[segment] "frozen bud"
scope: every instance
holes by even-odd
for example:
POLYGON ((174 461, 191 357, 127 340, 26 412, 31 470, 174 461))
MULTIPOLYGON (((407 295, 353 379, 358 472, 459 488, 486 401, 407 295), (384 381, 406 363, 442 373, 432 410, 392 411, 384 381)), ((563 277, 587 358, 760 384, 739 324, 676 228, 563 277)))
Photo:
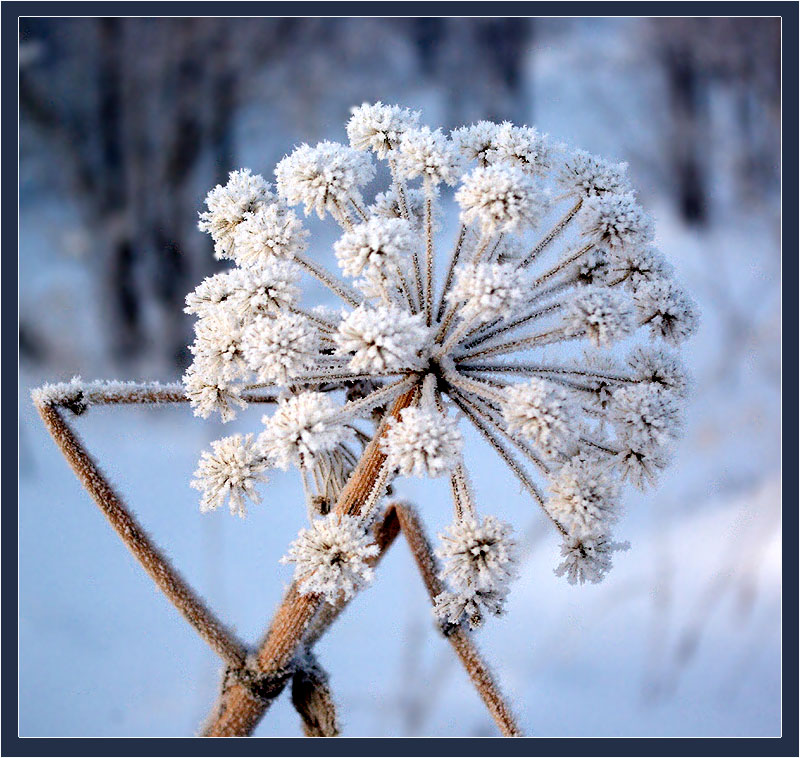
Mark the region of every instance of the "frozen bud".
POLYGON ((433 611, 435 616, 442 624, 456 626, 466 621, 472 631, 483 625, 486 613, 496 616, 500 616, 504 614, 507 593, 477 590, 468 590, 459 592, 444 591, 435 597, 433 611))
POLYGON ((515 264, 481 263, 474 265, 469 265, 458 268, 454 283, 447 294, 448 303, 457 308, 462 320, 488 322, 498 318, 510 319, 524 299, 527 291, 528 275, 515 264))
POLYGON ((292 206, 303 202, 306 216, 314 210, 321 219, 328 211, 334 218, 341 219, 351 201, 361 205, 362 197, 359 189, 374 178, 375 168, 369 155, 338 143, 324 141, 313 147, 303 144, 278 163, 275 170, 278 192, 292 206))
POLYGON ((390 150, 396 149, 402 135, 408 130, 416 127, 421 113, 395 105, 389 106, 378 102, 374 104, 364 104, 352 109, 352 115, 346 127, 351 146, 358 150, 370 150, 380 158, 385 158, 390 150))
POLYGON ((406 268, 414 250, 420 246, 419 236, 407 221, 400 219, 386 219, 372 218, 366 222, 357 225, 343 235, 334 245, 337 260, 344 274, 351 277, 367 276, 373 278, 384 278, 392 280, 397 277, 398 271, 406 268))
POLYGON ((652 337, 660 337, 670 344, 677 347, 695 332, 699 323, 699 315, 695 304, 682 288, 670 280, 656 280, 640 286, 634 294, 635 303, 641 322, 649 325, 652 337))
POLYGON ((451 139, 463 157, 470 161, 477 161, 480 166, 487 166, 489 162, 489 153, 494 145, 494 139, 498 129, 498 125, 488 121, 480 121, 475 124, 458 128, 452 131, 451 139))
POLYGON ((590 197, 585 200, 578 214, 578 219, 584 234, 598 243, 612 248, 620 246, 643 246, 652 239, 653 232, 651 219, 636 201, 632 193, 622 194, 608 192, 590 197))
POLYGON ((618 517, 620 490, 619 484, 609 473, 606 467, 597 460, 575 457, 559 469, 550 483, 551 496, 547 504, 547 511, 572 535, 588 536, 606 533, 609 527, 618 517))
POLYGON ((429 339, 430 330, 424 325, 422 314, 413 314, 395 307, 378 306, 374 307, 363 305, 357 308, 341 321, 334 337, 338 354, 352 356, 348 366, 353 373, 382 373, 418 367, 422 364, 420 357, 429 339))
POLYGON ((517 166, 529 175, 542 175, 549 170, 553 162, 555 150, 547 136, 540 133, 533 127, 521 126, 516 126, 507 121, 497 127, 492 147, 488 154, 489 163, 509 163, 517 166))
POLYGON ((332 514, 325 518, 315 520, 308 529, 302 529, 281 563, 295 563, 294 578, 302 595, 319 594, 330 604, 349 599, 359 590, 371 581, 373 573, 369 560, 379 554, 379 548, 372 540, 357 517, 332 514))
POLYGON ((636 347, 628 357, 628 364, 631 368, 632 378, 637 381, 647 383, 661 390, 674 393, 679 397, 686 397, 689 390, 689 379, 686 369, 676 354, 664 348, 648 347, 636 347))
POLYGON ((224 305, 203 313, 195 324, 195 340, 189 349, 198 361, 203 362, 205 374, 225 380, 230 380, 243 375, 247 369, 242 344, 243 334, 239 320, 231 309, 224 305))
POLYGON ((221 420, 225 423, 235 418, 236 413, 234 406, 245 408, 247 404, 241 399, 241 392, 238 386, 226 380, 216 377, 211 377, 204 374, 201 363, 198 367, 196 362, 187 371, 183 378, 184 387, 193 409, 194 415, 207 419, 214 412, 219 412, 221 420))
POLYGON ((438 477, 450 472, 459 463, 463 442, 457 423, 454 419, 432 408, 422 407, 408 407, 401 412, 400 419, 391 421, 385 435, 381 441, 381 446, 387 456, 389 466, 399 470, 400 475, 421 477, 438 477))
POLYGON ((253 443, 253 434, 243 436, 239 434, 212 442, 212 452, 204 451, 194 474, 195 478, 191 483, 192 487, 202 491, 201 512, 216 510, 228 499, 231 514, 244 518, 246 514, 246 498, 257 504, 261 499, 255 488, 257 483, 268 481, 264 473, 268 467, 260 451, 253 443))
POLYGON ((478 223, 485 235, 497 232, 520 233, 536 226, 547 209, 547 196, 539 190, 533 180, 520 169, 511 165, 494 165, 483 168, 478 167, 464 177, 463 184, 454 197, 462 208, 460 217, 463 224, 478 223))
POLYGON ((672 266, 667 262, 662 253, 652 246, 615 248, 609 253, 609 280, 613 283, 624 283, 625 287, 635 292, 643 284, 658 280, 667 279, 672 276, 672 266))
POLYGON ((588 288, 578 292, 566 306, 563 319, 563 324, 567 335, 572 336, 584 335, 597 347, 606 347, 632 334, 636 327, 634 311, 629 299, 621 293, 605 289, 588 288))
POLYGON ((238 273, 234 270, 219 273, 204 279, 194 290, 186 296, 184 313, 202 316, 228 300, 236 289, 238 273))
POLYGON ((273 415, 262 417, 265 428, 258 441, 267 455, 279 468, 286 469, 291 465, 310 466, 317 454, 332 450, 352 434, 352 430, 344 424, 338 416, 338 409, 326 393, 307 391, 280 399, 273 415))
POLYGON ((247 213, 252 213, 262 206, 273 201, 275 196, 271 191, 271 186, 259 175, 251 174, 249 169, 230 172, 228 184, 218 185, 208 193, 205 202, 208 210, 200 214, 199 229, 210 234, 215 244, 215 257, 220 258, 230 258, 234 239, 234 232, 247 213))
POLYGON ((290 259, 306 250, 308 233, 294 212, 280 203, 276 202, 261 207, 253 213, 246 214, 243 221, 236 228, 231 256, 241 267, 256 267, 265 265, 275 258, 290 259))
POLYGON ((617 377, 625 373, 614 358, 605 351, 591 349, 584 351, 585 367, 577 370, 582 373, 599 374, 599 376, 588 375, 582 378, 582 382, 589 388, 587 410, 594 411, 595 415, 605 416, 613 399, 613 393, 619 386, 619 381, 602 376, 617 377))
POLYGON ((666 446, 678 437, 681 429, 681 420, 680 407, 676 398, 672 393, 664 393, 648 384, 637 384, 619 388, 614 392, 611 410, 611 419, 618 437, 624 445, 636 450, 644 450, 666 446))
POLYGON ((239 269, 234 272, 235 292, 231 295, 231 300, 240 318, 246 322, 257 316, 276 312, 294 305, 300 296, 300 290, 297 284, 299 277, 299 270, 290 262, 274 259, 262 267, 254 269, 239 269))
POLYGON ((502 414, 511 432, 518 432, 529 440, 546 455, 550 457, 569 448, 574 441, 575 420, 578 416, 575 402, 563 387, 535 378, 523 384, 518 384, 504 389, 505 398, 501 406, 502 414))
POLYGON ((401 174, 407 179, 414 179, 420 177, 434 185, 444 183, 453 186, 458 181, 461 170, 461 160, 457 148, 439 129, 431 131, 427 126, 406 131, 400 140, 397 158, 397 166, 401 174))
POLYGON ((593 155, 583 150, 575 150, 565 161, 564 165, 557 178, 558 183, 565 191, 580 197, 589 197, 605 193, 624 194, 630 191, 630 186, 626 175, 627 169, 627 163, 614 163, 593 155))
POLYGON ((618 543, 613 541, 610 536, 602 535, 588 537, 573 535, 565 537, 561 547, 561 555, 563 560, 555 570, 555 574, 560 577, 565 575, 569 584, 600 583, 612 567, 612 553, 629 549, 629 543, 618 543))
POLYGON ((319 335, 307 319, 300 315, 290 315, 281 313, 274 316, 258 316, 243 331, 242 348, 249 367, 256 375, 259 382, 267 382, 285 385, 298 375, 314 366, 318 359, 319 335))
POLYGON ((470 518, 456 521, 439 537, 442 541, 435 554, 443 561, 441 577, 447 580, 457 592, 482 591, 505 595, 510 581, 516 576, 517 546, 511 536, 512 530, 510 525, 491 516, 486 516, 480 521, 470 518))

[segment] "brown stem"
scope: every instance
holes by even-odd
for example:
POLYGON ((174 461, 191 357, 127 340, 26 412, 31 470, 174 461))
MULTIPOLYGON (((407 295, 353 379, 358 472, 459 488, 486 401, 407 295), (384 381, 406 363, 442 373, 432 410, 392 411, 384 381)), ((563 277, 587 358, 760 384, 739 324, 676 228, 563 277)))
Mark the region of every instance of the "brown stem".
MULTIPOLYGON (((456 652, 478 693, 504 736, 522 736, 522 732, 516 723, 513 715, 490 671, 480 654, 469 632, 461 626, 448 631, 446 637, 456 652)), ((435 561, 430 545, 415 511, 407 505, 396 504, 395 508, 402 532, 408 543, 429 595, 432 601, 445 590, 439 578, 435 561)))
MULTIPOLYGON (((320 595, 302 595, 293 584, 287 592, 273 619, 266 637, 257 654, 256 663, 260 673, 268 677, 277 676, 287 668, 299 649, 315 615, 323 604, 320 595)), ((380 447, 380 441, 387 427, 389 418, 398 418, 403 409, 410 406, 416 400, 417 388, 413 387, 398 398, 373 439, 367 446, 360 460, 332 511, 344 515, 358 515, 362 507, 367 501, 385 460, 385 456, 380 447)), ((241 683, 236 683, 227 689, 217 710, 212 716, 203 733, 204 736, 245 736, 251 733, 272 701, 259 698, 241 683)))
POLYGON ((131 552, 169 600, 200 635, 230 667, 239 669, 244 666, 247 653, 245 648, 224 626, 204 604, 150 540, 145 532, 128 511, 122 500, 115 492, 99 468, 89 455, 78 438, 55 407, 49 404, 37 403, 37 409, 46 427, 78 478, 131 552))

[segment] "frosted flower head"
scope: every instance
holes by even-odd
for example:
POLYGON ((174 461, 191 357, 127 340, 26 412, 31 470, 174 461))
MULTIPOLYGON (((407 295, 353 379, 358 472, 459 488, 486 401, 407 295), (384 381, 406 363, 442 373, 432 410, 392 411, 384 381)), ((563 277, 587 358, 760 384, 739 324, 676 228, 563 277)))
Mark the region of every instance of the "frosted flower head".
POLYGON ((344 274, 351 277, 358 277, 364 275, 374 278, 396 279, 399 270, 404 268, 412 250, 420 247, 420 239, 408 221, 399 218, 393 219, 372 218, 365 222, 357 225, 343 235, 334 245, 337 260, 344 274))
POLYGON ((578 215, 578 219, 585 235, 591 239, 610 248, 646 245, 653 237, 652 221, 635 199, 632 193, 622 194, 607 192, 589 197, 584 201, 578 215))
POLYGON ((244 330, 242 336, 242 351, 250 369, 256 376, 258 381, 286 385, 303 372, 314 366, 318 352, 319 335, 307 318, 297 314, 280 313, 275 316, 257 316, 244 330))
POLYGON ((262 206, 252 213, 245 214, 243 221, 237 226, 233 236, 234 242, 231 255, 238 265, 245 267, 254 267, 266 265, 274 258, 290 259, 303 253, 307 246, 308 232, 292 210, 277 202, 262 206))
POLYGON ((634 294, 635 303, 641 321, 649 326, 651 334, 655 337, 659 337, 669 344, 677 347, 695 332, 700 322, 696 306, 684 290, 670 280, 659 279, 641 285, 634 294))
POLYGON ((612 408, 612 422, 619 438, 631 449, 643 451, 668 445, 679 436, 681 425, 680 407, 676 395, 659 391, 648 384, 638 384, 619 388, 614 394, 612 408))
POLYGON ((641 346, 634 349, 628 357, 628 364, 636 381, 647 383, 655 388, 674 393, 679 397, 686 397, 689 390, 689 379, 685 368, 676 354, 666 349, 657 347, 647 348, 641 346))
POLYGON ((456 521, 440 537, 441 543, 435 554, 443 561, 441 576, 457 591, 483 591, 503 594, 508 584, 516 575, 516 544, 511 535, 511 526, 490 515, 480 520, 469 518, 456 521))
POLYGON ((190 293, 186 295, 184 313, 201 316, 217 309, 220 304, 226 302, 236 290, 238 277, 235 271, 225 271, 206 278, 190 293))
POLYGON ((421 177, 427 182, 435 185, 443 183, 453 186, 459 179, 461 167, 461 158, 456 147, 439 128, 433 132, 427 127, 408 130, 402 135, 398 149, 397 166, 402 175, 407 179, 414 179, 421 177))
POLYGON ((616 342, 629 336, 635 329, 634 309, 628 299, 623 295, 614 291, 595 288, 588 288, 577 294, 567 306, 564 315, 564 327, 567 335, 586 335, 593 345, 600 347, 607 347, 616 342))
POLYGON ((487 121, 480 121, 469 126, 465 126, 455 129, 451 134, 451 139, 463 157, 469 161, 477 161, 478 165, 484 167, 488 165, 490 161, 489 156, 494 147, 494 141, 499 128, 497 124, 487 121))
POLYGON ((306 216, 313 211, 323 219, 327 211, 336 219, 347 213, 351 203, 361 204, 362 200, 360 189, 374 177, 375 168, 368 154, 337 143, 324 141, 313 147, 303 144, 278 163, 275 170, 278 192, 292 206, 303 202, 306 216))
MULTIPOLYGON (((653 246, 653 223, 637 202, 622 165, 564 146, 531 127, 479 122, 450 133, 417 125, 419 114, 380 102, 355 108, 347 127, 350 146, 329 142, 298 147, 275 168, 279 200, 260 177, 237 171, 227 186, 213 189, 201 223, 235 267, 202 283, 187 299, 187 312, 198 317, 193 363, 185 378, 186 394, 198 416, 218 412, 225 421, 245 402, 274 402, 275 386, 285 388, 274 412, 268 416, 257 446, 270 465, 300 467, 309 513, 337 513, 346 479, 358 468, 359 448, 380 463, 379 475, 366 482, 364 501, 348 506, 366 523, 375 516, 395 476, 446 476, 460 530, 489 530, 493 522, 479 512, 463 457, 460 424, 471 424, 536 503, 567 539, 561 571, 574 581, 596 581, 608 570, 621 485, 651 483, 666 464, 679 429, 688 380, 676 356, 652 343, 680 344, 697 326, 696 308, 674 281, 672 267, 653 246), (333 273, 306 252, 312 239, 288 204, 299 204, 339 226, 334 249, 340 271, 333 273), (442 240, 438 220, 454 198, 460 215, 453 239, 442 240), (391 181, 371 192, 377 159, 388 162, 380 177, 391 181), (321 286, 327 289, 325 307, 308 299, 321 286), (299 277, 316 279, 315 288, 302 296, 299 277), (629 358, 617 354, 622 339, 629 358)), ((493 570, 470 568, 473 553, 448 558, 447 588, 437 600, 437 614, 445 624, 477 623, 502 609, 507 587, 502 581, 484 582, 493 570)), ((326 235, 313 248, 328 246, 326 235)))
POLYGON ((209 376, 217 376, 224 380, 230 380, 240 377, 246 369, 245 357, 242 343, 243 335, 240 323, 230 306, 204 312, 195 325, 195 339, 189 349, 195 357, 195 362, 203 366, 203 371, 209 376))
POLYGON ((547 208, 547 197, 537 189, 536 184, 517 166, 493 165, 486 167, 478 167, 465 177, 463 184, 456 194, 456 199, 461 207, 461 219, 464 224, 479 223, 484 233, 489 234, 496 232, 519 233, 536 226, 547 208))
POLYGON ((246 499, 258 504, 261 499, 255 487, 259 483, 268 481, 264 473, 268 466, 260 451, 253 442, 253 433, 243 436, 238 434, 212 442, 212 451, 203 452, 190 486, 203 492, 200 510, 206 512, 217 509, 228 499, 231 514, 244 518, 246 514, 246 499))
POLYGON ((331 451, 353 433, 337 416, 337 409, 330 397, 326 393, 306 391, 280 399, 273 415, 262 417, 265 428, 258 440, 269 459, 279 468, 286 469, 291 465, 309 466, 317 454, 331 451))
POLYGON ((371 581, 373 573, 369 560, 378 554, 379 548, 372 541, 357 517, 332 515, 322 519, 315 520, 308 529, 301 530, 297 539, 281 562, 295 564, 294 578, 302 594, 319 594, 329 603, 333 604, 350 598, 359 590, 371 581))
POLYGON ((228 184, 218 185, 209 192, 205 202, 208 210, 200 214, 199 229, 210 234, 215 244, 215 258, 230 258, 234 234, 238 225, 243 221, 246 214, 253 212, 275 198, 270 186, 261 176, 252 174, 249 169, 230 172, 228 184))
POLYGON ((609 255, 609 276, 612 282, 621 283, 628 289, 634 292, 643 284, 659 280, 669 279, 672 275, 672 267, 666 260, 661 252, 651 245, 640 247, 633 247, 615 248, 609 255))
POLYGON ((381 442, 381 446, 387 456, 387 464, 404 476, 427 477, 438 477, 448 473, 459 463, 463 442, 457 423, 453 418, 441 413, 434 408, 424 407, 410 407, 402 410, 399 420, 392 420, 381 442))
POLYGON ((247 322, 259 315, 278 312, 293 307, 301 294, 298 286, 299 272, 296 266, 286 261, 274 259, 262 267, 255 269, 236 269, 231 279, 236 288, 230 296, 231 302, 242 321, 247 322))
POLYGON ((612 556, 614 552, 623 551, 629 549, 629 543, 615 543, 610 537, 602 535, 588 537, 578 536, 565 537, 561 549, 561 555, 563 560, 555 570, 557 577, 565 576, 570 584, 600 583, 612 567, 612 556))
POLYGON ((352 115, 347 125, 347 133, 352 147, 358 150, 370 150, 381 158, 386 157, 389 151, 396 149, 402 135, 408 130, 417 126, 420 117, 420 113, 395 105, 389 106, 378 102, 374 104, 367 103, 352 109, 352 115))
POLYGON ((350 357, 348 366, 353 373, 383 373, 397 369, 408 369, 421 366, 421 357, 429 338, 429 330, 424 324, 421 314, 412 314, 395 307, 375 306, 360 306, 342 320, 334 336, 338 354, 350 357))
POLYGON ((543 380, 534 378, 525 383, 507 387, 501 408, 503 416, 511 432, 518 432, 528 439, 541 451, 546 455, 551 456, 560 451, 566 450, 574 441, 574 426, 576 414, 573 400, 563 388, 543 380))
POLYGON ((555 156, 555 150, 547 136, 539 133, 535 128, 524 126, 515 126, 509 122, 505 122, 496 129, 493 139, 492 148, 488 153, 488 159, 490 163, 512 164, 518 167, 526 173, 532 175, 540 175, 550 169, 555 156))
POLYGON ((608 468, 595 458, 591 459, 575 457, 560 467, 550 486, 551 496, 547 504, 548 512, 572 535, 588 536, 608 533, 609 527, 618 519, 620 488, 618 482, 610 473, 608 468))
POLYGON ((460 306, 459 310, 463 319, 487 322, 497 318, 511 319, 525 297, 527 278, 526 273, 513 264, 482 263, 461 268, 448 295, 448 299, 451 304, 460 306))
POLYGON ((630 192, 630 186, 626 175, 627 169, 627 163, 615 163, 611 162, 582 150, 575 150, 567 158, 557 178, 558 183, 565 191, 580 197, 589 197, 605 193, 624 194, 630 192))

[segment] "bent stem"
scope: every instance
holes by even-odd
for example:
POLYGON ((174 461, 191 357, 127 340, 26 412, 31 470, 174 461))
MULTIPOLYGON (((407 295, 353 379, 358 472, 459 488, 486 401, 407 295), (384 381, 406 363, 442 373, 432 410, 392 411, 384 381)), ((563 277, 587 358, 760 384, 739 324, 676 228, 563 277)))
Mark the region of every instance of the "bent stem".
MULTIPOLYGON (((37 403, 36 407, 46 427, 76 475, 127 547, 167 598, 229 667, 236 669, 244 667, 247 654, 245 646, 221 623, 187 584, 166 558, 150 540, 146 533, 133 517, 56 407, 46 403, 37 403)), ((143 402, 140 398, 131 402, 143 402)))

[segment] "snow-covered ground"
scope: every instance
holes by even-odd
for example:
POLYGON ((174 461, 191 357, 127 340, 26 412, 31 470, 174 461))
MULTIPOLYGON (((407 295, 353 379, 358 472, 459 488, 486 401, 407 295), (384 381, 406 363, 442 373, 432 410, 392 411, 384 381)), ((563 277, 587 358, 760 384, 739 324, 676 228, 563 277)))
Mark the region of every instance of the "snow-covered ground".
MULTIPOLYGON (((532 70, 538 126, 582 146, 631 161, 633 175, 658 223, 658 237, 703 309, 702 327, 687 350, 697 383, 681 453, 655 493, 630 493, 619 536, 632 542, 603 585, 572 587, 553 575, 558 541, 506 471, 469 432, 467 454, 478 496, 525 535, 526 562, 504 618, 488 623, 477 639, 514 702, 526 733, 542 736, 777 735, 780 731, 780 569, 779 244, 773 216, 734 208, 703 233, 687 229, 676 218, 647 171, 652 130, 646 98, 612 89, 627 64, 610 37, 601 40, 578 28, 569 41, 543 47, 532 70)), ((102 318, 81 258, 63 254, 69 208, 23 209, 20 281, 22 303, 49 303, 42 316, 64 335, 60 353, 47 368, 23 367, 20 391, 20 734, 25 735, 185 735, 195 732, 216 694, 220 663, 152 585, 103 519, 49 438, 29 401, 29 389, 45 380, 105 371, 96 339, 102 318)), ((273 472, 263 503, 244 522, 224 512, 200 515, 190 481, 200 451, 222 434, 222 425, 193 418, 188 408, 95 408, 74 424, 144 524, 211 605, 247 642, 259 638, 292 573, 278 562, 304 519, 300 483, 294 473, 273 472)), ((381 565, 374 585, 358 597, 317 648, 328 671, 347 735, 493 735, 495 728, 431 620, 427 598, 405 545, 399 540, 381 565)), ((418 506, 432 535, 450 522, 443 484, 403 480, 397 490, 418 506)), ((257 728, 259 736, 298 735, 298 719, 284 695, 257 728)), ((261 134, 246 117, 242 125, 245 157, 257 159, 261 134)), ((224 429, 225 434, 254 429, 261 412, 255 408, 224 429)), ((651 91, 645 70, 629 86, 634 94, 651 91)), ((279 154, 307 136, 299 134, 270 150, 279 154)), ((433 98, 431 93, 412 91, 406 104, 433 98)))

